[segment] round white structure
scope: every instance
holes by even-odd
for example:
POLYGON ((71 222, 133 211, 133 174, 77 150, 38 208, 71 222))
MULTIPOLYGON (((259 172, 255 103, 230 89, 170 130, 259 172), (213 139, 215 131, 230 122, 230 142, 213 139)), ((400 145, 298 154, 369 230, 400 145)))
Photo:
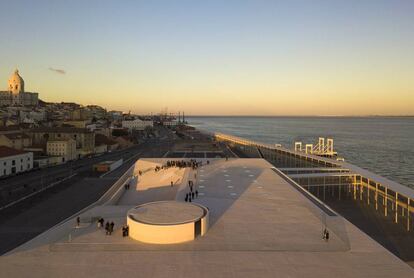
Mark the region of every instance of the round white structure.
POLYGON ((143 204, 128 211, 127 216, 127 223, 129 227, 129 236, 134 239, 145 243, 162 244, 168 244, 179 243, 193 240, 198 236, 202 236, 207 232, 208 226, 208 221, 209 213, 207 208, 195 203, 188 203, 173 201, 161 201, 143 204))

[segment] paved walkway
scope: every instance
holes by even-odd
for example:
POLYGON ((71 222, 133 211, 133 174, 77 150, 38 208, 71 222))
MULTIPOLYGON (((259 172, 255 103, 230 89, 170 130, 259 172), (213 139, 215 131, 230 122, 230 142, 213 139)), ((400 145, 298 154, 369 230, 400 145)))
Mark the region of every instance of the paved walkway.
MULTIPOLYGON (((196 201, 210 208, 210 228, 206 235, 188 243, 168 245, 154 245, 141 243, 121 236, 119 228, 125 220, 126 211, 133 206, 124 205, 96 207, 83 215, 91 217, 99 215, 115 223, 116 230, 113 235, 107 236, 93 224, 85 224, 79 229, 74 228, 74 219, 57 228, 42 235, 16 252, 0 259, 0 266, 3 275, 10 277, 26 277, 30 268, 30 277, 44 277, 45 273, 53 277, 134 277, 139 276, 148 277, 329 277, 413 277, 414 272, 411 268, 340 216, 327 217, 326 222, 331 232, 331 239, 327 242, 321 239, 323 226, 319 209, 271 169, 271 165, 262 159, 222 159, 213 161, 210 165, 202 167, 199 171, 196 185, 200 193, 196 201)), ((147 189, 141 192, 150 191, 157 186, 148 184, 147 189)), ((150 193, 147 198, 152 198, 156 195, 150 193)))

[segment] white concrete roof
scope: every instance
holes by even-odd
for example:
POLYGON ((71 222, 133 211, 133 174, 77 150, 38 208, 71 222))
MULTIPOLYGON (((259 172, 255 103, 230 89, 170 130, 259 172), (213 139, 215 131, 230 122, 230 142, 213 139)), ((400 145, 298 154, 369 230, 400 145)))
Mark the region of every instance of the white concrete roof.
MULTIPOLYGON (((414 270, 343 218, 339 216, 325 216, 318 208, 278 174, 271 170, 272 165, 261 159, 214 160, 197 171, 196 186, 200 196, 195 201, 210 209, 210 228, 206 235, 188 243, 172 245, 154 245, 141 243, 121 236, 120 226, 124 224, 128 210, 142 202, 153 201, 160 194, 166 198, 183 200, 187 189, 187 180, 194 177, 195 172, 184 171, 180 185, 152 187, 139 191, 141 198, 132 189, 125 191, 129 197, 121 197, 119 205, 96 207, 84 213, 83 218, 101 216, 106 220, 115 221, 115 234, 108 236, 94 224, 82 223, 80 228, 74 228, 75 219, 71 219, 63 224, 43 234, 0 259, 1 274, 10 277, 116 277, 307 277, 414 277, 414 270), (322 240, 322 231, 326 223, 331 235, 329 242, 322 240), (137 203, 132 205, 134 198, 137 203)), ((147 172, 142 176, 136 187, 140 188, 141 180, 145 185, 145 177, 147 173, 153 178, 154 172, 147 172)), ((160 170, 160 177, 165 174, 160 170)))
POLYGON ((160 201, 156 202, 147 203, 138 207, 131 209, 128 213, 134 220, 145 223, 157 225, 169 225, 183 223, 193 222, 203 217, 204 211, 201 207, 194 204, 174 201, 160 201))

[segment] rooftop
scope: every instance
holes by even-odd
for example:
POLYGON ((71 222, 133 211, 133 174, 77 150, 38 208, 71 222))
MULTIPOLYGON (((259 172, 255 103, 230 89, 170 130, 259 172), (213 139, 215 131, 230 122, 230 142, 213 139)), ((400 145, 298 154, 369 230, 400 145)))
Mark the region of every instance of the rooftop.
POLYGON ((91 131, 85 128, 67 127, 55 127, 51 128, 45 127, 38 127, 40 128, 35 128, 30 130, 31 133, 48 133, 46 132, 53 133, 92 133, 91 131))
POLYGON ((0 146, 0 158, 8 157, 18 155, 27 153, 27 152, 19 150, 5 146, 0 146))
POLYGON ((180 223, 185 223, 193 221, 202 217, 204 213, 203 209, 200 207, 189 203, 170 201, 164 201, 160 202, 153 202, 142 205, 132 209, 128 212, 131 217, 135 220, 140 222, 152 224, 157 225, 168 225, 180 223))
POLYGON ((75 216, 0 258, 0 267, 9 277, 26 276, 30 273, 31 277, 56 276, 79 277, 83 276, 94 277, 136 277, 137 273, 145 277, 265 277, 351 277, 413 277, 414 270, 339 215, 329 216, 303 193, 287 182, 282 172, 272 170, 273 166, 262 159, 210 159, 210 163, 196 170, 188 168, 169 168, 155 172, 154 167, 163 165, 167 159, 140 159, 122 179, 131 184, 131 189, 125 191, 122 185, 104 200, 99 201, 81 212, 81 226, 76 228, 75 216), (144 203, 162 200, 172 200, 183 201, 188 189, 188 180, 193 180, 200 196, 193 201, 210 209, 210 228, 204 236, 190 242, 168 245, 147 244, 121 236, 121 226, 126 223, 126 215, 129 210, 144 203), (107 237, 104 231, 96 227, 95 220, 98 216, 115 223, 115 233, 107 237), (326 225, 330 233, 329 241, 322 240, 322 231, 326 225), (172 180, 175 186, 170 186, 172 180))
POLYGON ((110 139, 106 136, 102 134, 95 134, 95 144, 96 146, 105 145, 112 145, 117 144, 117 142, 111 139, 110 139))
POLYGON ((19 132, 15 132, 17 133, 10 133, 2 134, 6 137, 11 140, 22 139, 28 139, 30 138, 27 134, 19 132))

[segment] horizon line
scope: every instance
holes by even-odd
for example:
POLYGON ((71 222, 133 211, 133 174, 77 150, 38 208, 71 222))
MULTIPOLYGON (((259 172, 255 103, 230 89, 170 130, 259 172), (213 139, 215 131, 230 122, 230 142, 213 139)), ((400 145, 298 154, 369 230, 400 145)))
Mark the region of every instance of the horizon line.
POLYGON ((357 117, 414 117, 414 113, 413 115, 383 115, 379 114, 369 115, 371 114, 363 115, 244 115, 242 114, 234 115, 193 115, 189 114, 191 115, 186 115, 186 117, 350 117, 348 118, 357 117))

